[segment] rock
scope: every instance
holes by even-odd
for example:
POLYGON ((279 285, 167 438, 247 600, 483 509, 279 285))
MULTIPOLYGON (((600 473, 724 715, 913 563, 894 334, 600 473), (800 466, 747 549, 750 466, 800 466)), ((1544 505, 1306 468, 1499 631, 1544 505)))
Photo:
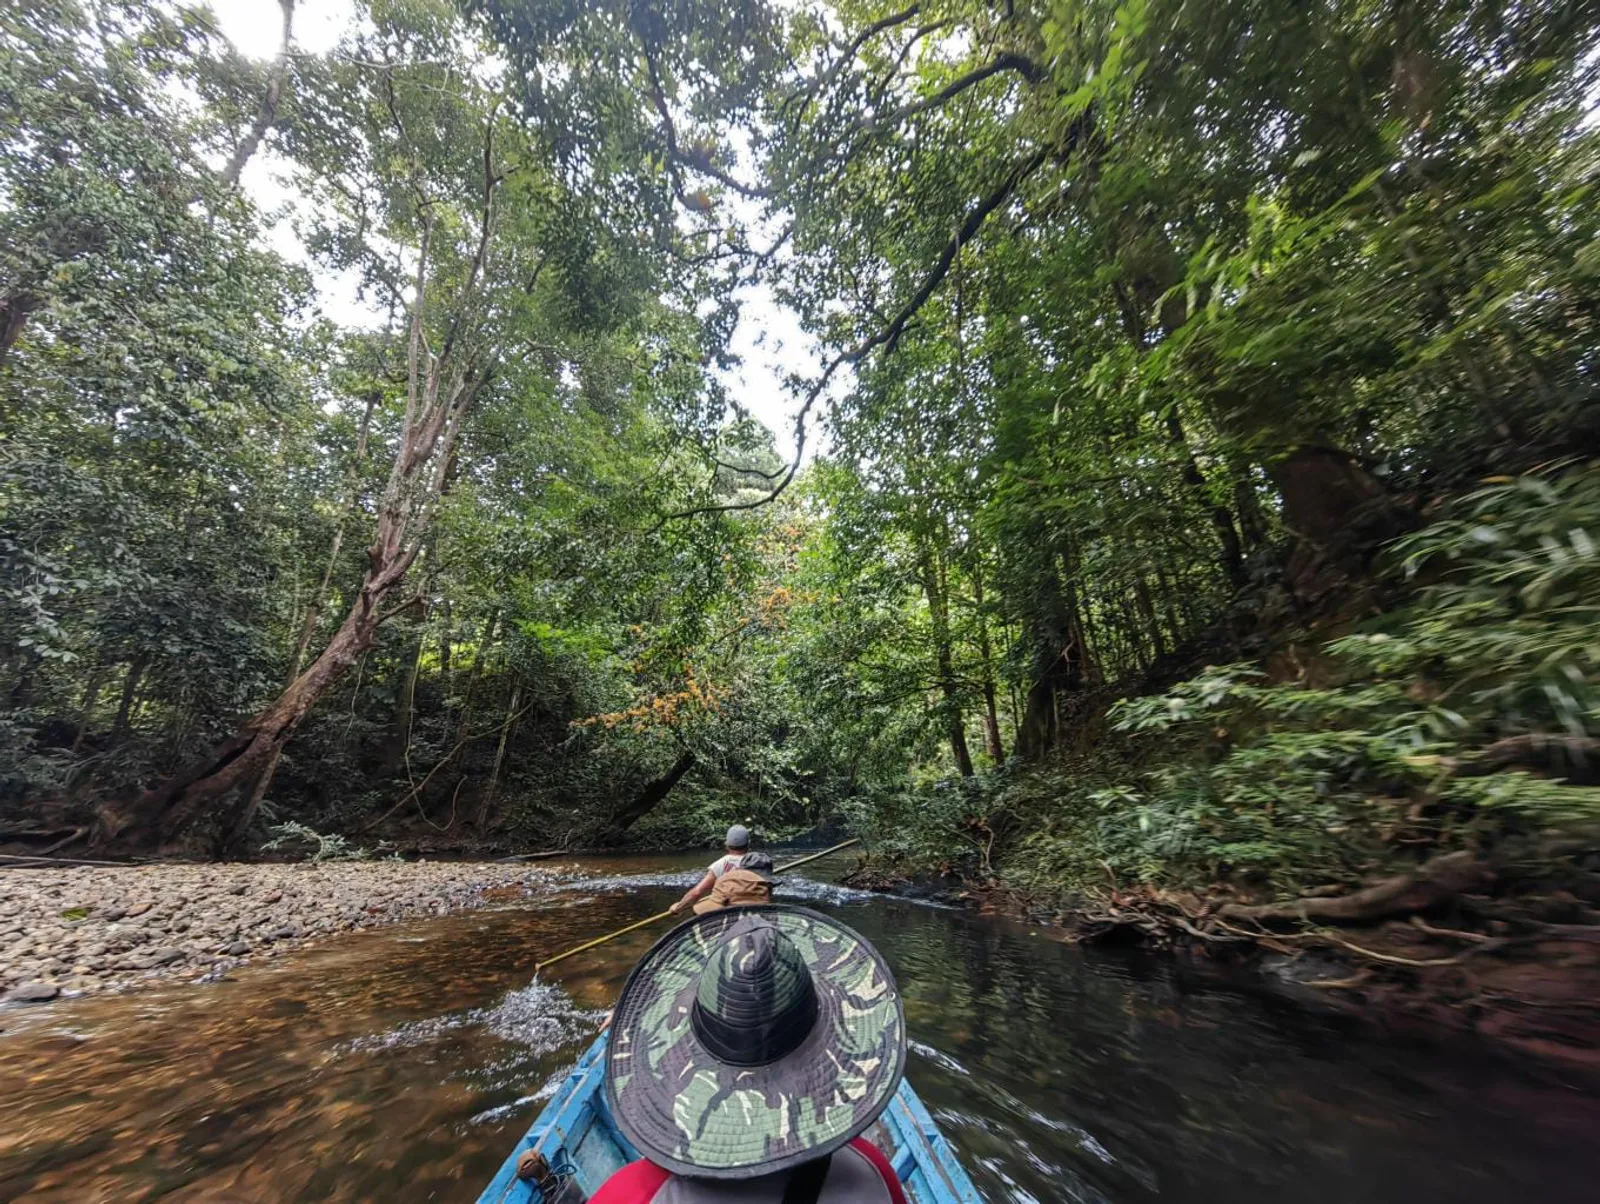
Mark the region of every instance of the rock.
POLYGON ((114 922, 122 919, 128 914, 124 908, 117 906, 112 906, 95 913, 98 918, 106 922, 114 922))
POLYGON ((291 924, 278 927, 270 931, 267 935, 269 939, 277 940, 298 938, 303 932, 298 925, 291 924))
POLYGON ((251 947, 249 943, 241 940, 233 942, 226 947, 225 952, 231 956, 243 956, 251 953, 251 947))
POLYGON ((241 896, 245 894, 247 890, 247 884, 243 883, 239 883, 229 887, 229 894, 236 896, 241 896))
POLYGON ((262 899, 262 903, 266 905, 272 905, 281 901, 284 893, 280 890, 274 890, 267 895, 262 899))
POLYGON ((136 903, 124 912, 127 917, 131 918, 140 916, 151 910, 153 903, 147 899, 136 903))
POLYGON ((46 1002, 56 999, 60 993, 60 988, 53 983, 29 982, 14 988, 4 996, 6 1002, 46 1002))
POLYGON ((167 965, 183 960, 186 955, 182 950, 171 948, 159 948, 134 955, 127 960, 138 969, 149 969, 167 965))

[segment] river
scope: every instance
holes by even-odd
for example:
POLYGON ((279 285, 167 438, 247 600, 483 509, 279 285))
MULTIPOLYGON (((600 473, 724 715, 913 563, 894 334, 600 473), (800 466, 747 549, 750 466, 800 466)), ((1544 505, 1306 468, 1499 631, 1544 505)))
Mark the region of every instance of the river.
MULTIPOLYGON (((659 932, 641 932, 563 963, 532 984, 536 960, 661 909, 684 887, 695 859, 611 859, 583 862, 586 879, 543 899, 348 935, 272 963, 238 968, 227 981, 13 1010, 0 1017, 0 1201, 471 1201, 588 1040, 633 963, 659 932)), ((1395 1044, 1235 992, 1187 983, 1173 964, 1068 947, 1041 930, 960 911, 796 880, 779 895, 829 911, 876 942, 894 969, 905 998, 912 1049, 909 1073, 988 1201, 1182 1202, 1537 1202, 1592 1201, 1600 1174, 1600 1102, 1592 1095, 1476 1058, 1395 1044)))

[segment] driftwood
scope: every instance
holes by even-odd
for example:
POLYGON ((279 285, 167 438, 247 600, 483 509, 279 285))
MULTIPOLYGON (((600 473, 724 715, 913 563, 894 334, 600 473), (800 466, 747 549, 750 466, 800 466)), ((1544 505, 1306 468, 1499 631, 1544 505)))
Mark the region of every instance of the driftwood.
POLYGON ((1371 921, 1423 911, 1463 893, 1484 887, 1494 879, 1491 869, 1466 851, 1437 856, 1412 873, 1399 875, 1349 895, 1330 897, 1307 897, 1289 903, 1261 905, 1227 904, 1216 913, 1219 917, 1259 921, 1323 920, 1347 922, 1371 921))

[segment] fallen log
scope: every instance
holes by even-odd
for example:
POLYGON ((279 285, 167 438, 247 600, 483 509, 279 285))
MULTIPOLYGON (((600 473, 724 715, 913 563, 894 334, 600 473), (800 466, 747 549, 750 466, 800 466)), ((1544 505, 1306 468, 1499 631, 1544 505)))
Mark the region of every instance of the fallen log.
POLYGON ((1398 875, 1352 894, 1330 897, 1307 897, 1285 904, 1252 905, 1229 903, 1216 912, 1220 917, 1258 921, 1326 920, 1348 922, 1372 921, 1424 911, 1465 892, 1481 888, 1493 881, 1493 871, 1469 852, 1461 851, 1433 858, 1411 873, 1398 875))
POLYGON ((42 856, 31 856, 16 854, 0 854, 0 869, 12 864, 17 869, 25 865, 93 866, 112 867, 128 864, 127 862, 117 862, 79 858, 42 856))
POLYGON ((1525 767, 1555 773, 1576 785, 1590 785, 1600 782, 1600 739, 1541 733, 1531 733, 1501 739, 1464 758, 1457 764, 1456 771, 1463 776, 1482 776, 1513 767, 1525 767))

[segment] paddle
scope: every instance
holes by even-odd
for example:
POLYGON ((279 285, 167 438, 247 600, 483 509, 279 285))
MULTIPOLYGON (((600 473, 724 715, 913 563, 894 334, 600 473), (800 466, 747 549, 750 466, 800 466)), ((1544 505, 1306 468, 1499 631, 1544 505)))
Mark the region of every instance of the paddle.
MULTIPOLYGON (((670 909, 656 914, 568 950, 535 965, 534 972, 536 976, 545 968, 574 955, 597 947, 674 914, 670 909)), ((774 869, 773 875, 786 873, 811 862, 859 843, 860 838, 853 838, 835 846, 807 856, 774 869)))

